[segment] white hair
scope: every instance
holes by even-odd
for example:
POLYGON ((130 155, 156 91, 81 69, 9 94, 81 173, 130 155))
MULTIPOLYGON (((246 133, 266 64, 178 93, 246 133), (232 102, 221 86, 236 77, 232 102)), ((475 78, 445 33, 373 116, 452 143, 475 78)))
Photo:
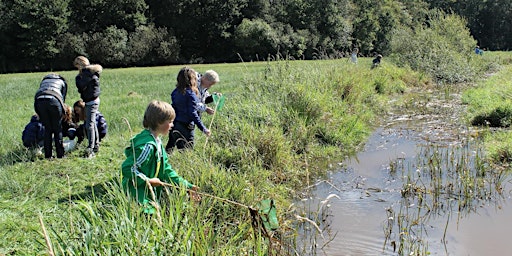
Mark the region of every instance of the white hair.
POLYGON ((218 73, 213 70, 208 70, 203 74, 201 79, 206 79, 211 82, 216 83, 218 83, 220 81, 218 73))

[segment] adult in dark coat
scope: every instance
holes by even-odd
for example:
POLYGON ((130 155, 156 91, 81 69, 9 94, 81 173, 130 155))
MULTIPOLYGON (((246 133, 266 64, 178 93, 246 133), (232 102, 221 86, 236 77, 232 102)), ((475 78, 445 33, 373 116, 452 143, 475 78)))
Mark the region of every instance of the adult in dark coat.
POLYGON ((45 128, 44 141, 44 152, 45 158, 52 158, 52 137, 55 144, 57 158, 62 158, 64 155, 62 127, 62 120, 64 113, 64 104, 67 92, 67 84, 65 79, 62 76, 52 73, 45 76, 41 82, 40 86, 35 95, 34 108, 45 128))

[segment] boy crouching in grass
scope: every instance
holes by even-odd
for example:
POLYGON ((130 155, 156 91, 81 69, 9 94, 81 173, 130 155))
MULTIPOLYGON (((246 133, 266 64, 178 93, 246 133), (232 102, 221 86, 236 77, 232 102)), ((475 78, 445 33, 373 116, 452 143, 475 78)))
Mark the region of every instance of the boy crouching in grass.
POLYGON ((201 199, 196 192, 198 187, 192 184, 177 174, 168 161, 167 155, 163 146, 160 136, 168 134, 173 125, 173 121, 175 117, 175 111, 169 103, 155 100, 150 102, 145 112, 143 120, 143 125, 145 129, 131 139, 130 144, 125 150, 126 159, 122 164, 122 182, 123 188, 128 194, 128 196, 136 200, 143 205, 145 213, 154 213, 155 209, 152 204, 154 199, 150 189, 154 191, 155 200, 159 200, 164 183, 169 182, 190 189, 189 194, 193 200, 197 201, 201 199))

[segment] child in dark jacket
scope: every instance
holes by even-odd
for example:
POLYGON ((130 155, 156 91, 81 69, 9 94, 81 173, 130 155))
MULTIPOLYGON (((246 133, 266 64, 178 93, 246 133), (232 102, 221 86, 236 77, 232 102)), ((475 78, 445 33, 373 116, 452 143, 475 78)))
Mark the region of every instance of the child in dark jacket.
POLYGON ((37 114, 34 114, 31 118, 30 122, 26 125, 22 133, 22 138, 23 144, 25 147, 30 148, 43 147, 44 143, 44 135, 45 131, 44 127, 37 114))
POLYGON ((380 66, 381 60, 382 60, 382 56, 383 55, 379 54, 372 60, 372 64, 371 69, 373 69, 379 66, 380 66))
MULTIPOLYGON (((22 139, 24 147, 30 148, 43 147, 44 143, 44 139, 45 127, 39 119, 38 115, 34 114, 31 118, 30 122, 26 125, 24 130, 22 134, 22 139)), ((73 149, 70 142, 75 138, 76 125, 72 122, 72 111, 70 106, 64 104, 64 113, 61 124, 62 128, 62 136, 70 139, 66 141, 63 141, 65 152, 69 151, 73 149)))
POLYGON ((172 107, 176 112, 176 117, 174 121, 172 130, 169 133, 169 140, 165 148, 169 152, 175 147, 178 149, 193 148, 194 144, 194 130, 196 126, 207 136, 211 136, 211 131, 207 128, 201 120, 198 109, 201 103, 197 80, 197 74, 194 69, 187 67, 183 67, 178 74, 176 87, 171 94, 172 107))
POLYGON ((96 116, 98 112, 100 103, 100 75, 103 69, 101 65, 95 64, 91 65, 88 59, 83 56, 78 56, 74 61, 74 66, 79 70, 79 74, 75 78, 77 88, 81 98, 85 103, 85 126, 87 137, 89 142, 87 148, 86 157, 94 157, 99 149, 99 136, 96 123, 96 116))

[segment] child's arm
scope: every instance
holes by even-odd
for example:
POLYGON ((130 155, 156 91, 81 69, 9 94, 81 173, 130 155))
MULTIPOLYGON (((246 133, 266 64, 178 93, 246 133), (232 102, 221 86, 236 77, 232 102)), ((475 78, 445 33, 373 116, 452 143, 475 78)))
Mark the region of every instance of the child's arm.
POLYGON ((198 127, 198 128, 206 134, 209 135, 209 131, 203 123, 200 118, 198 113, 197 108, 199 101, 197 97, 193 94, 191 93, 187 96, 190 97, 189 101, 187 101, 189 105, 187 106, 188 110, 187 112, 188 112, 192 115, 192 119, 194 122, 198 127))
POLYGON ((91 79, 89 77, 81 75, 77 75, 75 79, 76 85, 77 88, 79 93, 83 93, 87 87, 88 84, 91 79))
POLYGON ((195 186, 182 177, 173 169, 166 156, 164 155, 163 159, 164 165, 164 172, 162 173, 161 180, 165 181, 169 181, 176 185, 183 185, 189 189, 193 188, 195 186))
POLYGON ((127 161, 124 161, 122 171, 123 177, 133 180, 134 184, 133 185, 137 187, 142 187, 146 186, 146 181, 150 181, 150 178, 146 176, 149 175, 150 170, 149 165, 149 160, 151 155, 153 155, 153 147, 149 144, 145 144, 144 148, 135 148, 135 154, 136 158, 134 164, 133 157, 134 159, 132 146, 125 150, 125 154, 127 157, 127 161))

